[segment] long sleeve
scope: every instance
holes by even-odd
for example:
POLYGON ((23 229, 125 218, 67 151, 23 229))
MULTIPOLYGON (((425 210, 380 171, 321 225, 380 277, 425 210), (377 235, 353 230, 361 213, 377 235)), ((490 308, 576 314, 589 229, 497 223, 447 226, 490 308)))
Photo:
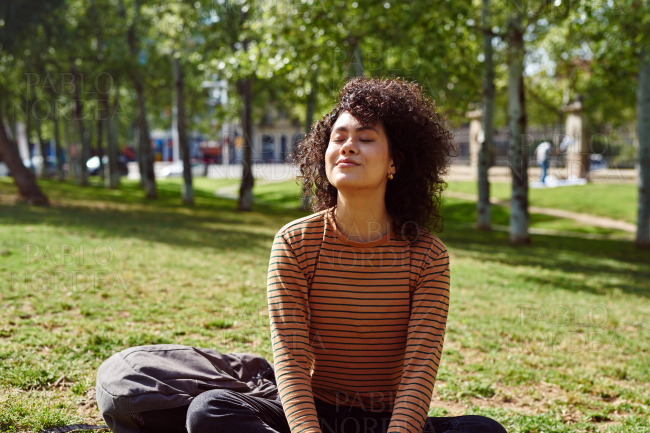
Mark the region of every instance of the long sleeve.
POLYGON ((428 255, 413 292, 402 376, 398 390, 388 431, 390 433, 421 433, 425 423, 441 357, 446 325, 449 302, 450 274, 448 254, 442 243, 434 243, 428 255))
POLYGON ((275 370, 280 398, 292 433, 321 433, 319 422, 317 417, 311 385, 311 373, 314 361, 309 339, 309 326, 310 316, 307 280, 295 253, 282 234, 278 234, 275 238, 271 254, 267 283, 267 293, 275 370))

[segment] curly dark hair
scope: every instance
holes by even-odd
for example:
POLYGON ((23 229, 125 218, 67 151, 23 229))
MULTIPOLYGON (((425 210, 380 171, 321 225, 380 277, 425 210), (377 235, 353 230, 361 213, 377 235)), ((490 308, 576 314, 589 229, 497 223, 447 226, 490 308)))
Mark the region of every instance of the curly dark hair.
POLYGON ((387 183, 385 202, 387 210, 393 221, 393 230, 396 235, 414 241, 421 226, 436 232, 442 231, 443 224, 439 211, 441 203, 441 194, 446 185, 442 178, 448 169, 449 157, 453 155, 454 147, 445 120, 436 110, 434 101, 426 96, 418 84, 400 79, 373 79, 360 77, 349 80, 341 90, 335 107, 320 120, 315 123, 305 138, 297 147, 295 157, 301 173, 305 196, 311 196, 311 206, 315 212, 335 206, 337 201, 337 189, 328 182, 325 169, 325 155, 333 126, 340 114, 347 111, 362 124, 373 125, 380 122, 388 138, 390 152, 396 167, 395 177, 387 183))

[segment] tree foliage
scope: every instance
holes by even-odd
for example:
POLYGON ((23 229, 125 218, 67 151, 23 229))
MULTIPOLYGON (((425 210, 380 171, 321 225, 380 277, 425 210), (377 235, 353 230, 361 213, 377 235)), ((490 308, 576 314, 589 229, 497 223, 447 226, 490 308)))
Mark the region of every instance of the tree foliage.
MULTIPOLYGON (((491 0, 488 24, 481 19, 481 0, 455 2, 436 0, 414 0, 409 2, 357 0, 348 3, 340 0, 58 0, 46 2, 7 0, 0 7, 0 87, 9 130, 13 135, 16 122, 26 122, 32 141, 42 143, 59 135, 70 164, 84 184, 86 159, 91 153, 108 152, 114 164, 116 146, 137 141, 148 142, 146 131, 139 139, 135 131, 171 128, 175 87, 172 72, 172 57, 182 71, 186 131, 216 138, 219 124, 238 121, 245 127, 246 170, 241 189, 249 202, 241 208, 250 208, 252 180, 250 148, 254 125, 273 117, 286 117, 307 127, 330 109, 337 92, 348 78, 355 75, 407 78, 419 82, 449 117, 451 127, 466 123, 465 114, 483 98, 481 80, 485 63, 482 45, 484 35, 491 35, 494 65, 494 125, 511 125, 515 134, 523 134, 527 124, 562 124, 562 106, 572 99, 582 98, 591 133, 641 119, 639 88, 643 56, 650 44, 650 16, 647 3, 640 0, 605 2, 491 0), (227 82, 229 98, 216 102, 210 98, 210 85, 227 82), (104 120, 107 112, 119 114, 104 120), (517 98, 521 108, 510 105, 517 98), (512 73, 515 65, 522 72, 512 73)), ((527 208, 526 173, 523 169, 516 196, 521 198, 521 213, 527 208)), ((148 196, 155 196, 153 168, 140 167, 149 178, 148 196)), ((525 142, 514 164, 527 167, 525 142)), ((186 189, 191 187, 191 175, 186 174, 186 189)), ((110 175, 109 186, 117 186, 110 175)))

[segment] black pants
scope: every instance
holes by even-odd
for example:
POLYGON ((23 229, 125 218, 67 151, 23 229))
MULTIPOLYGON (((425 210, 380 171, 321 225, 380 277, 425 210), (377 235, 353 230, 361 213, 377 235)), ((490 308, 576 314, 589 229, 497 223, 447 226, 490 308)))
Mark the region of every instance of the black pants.
MULTIPOLYGON (((280 401, 249 396, 228 390, 214 390, 205 392, 196 397, 189 406, 163 411, 143 412, 138 415, 143 426, 141 433, 291 433, 282 408, 280 401)), ((386 433, 390 420, 391 412, 366 412, 359 408, 346 406, 334 406, 316 399, 316 408, 323 433, 386 433)), ((505 429, 497 422, 489 418, 475 415, 467 415, 455 417, 428 417, 423 433, 505 433, 505 429)))

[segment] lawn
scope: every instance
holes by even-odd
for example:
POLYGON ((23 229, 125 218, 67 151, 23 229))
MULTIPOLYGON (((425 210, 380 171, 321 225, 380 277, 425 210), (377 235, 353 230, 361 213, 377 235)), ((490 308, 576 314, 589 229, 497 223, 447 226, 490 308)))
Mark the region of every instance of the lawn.
MULTIPOLYGON (((196 203, 192 208, 180 205, 180 180, 159 182, 160 200, 146 201, 134 182, 125 182, 120 190, 111 191, 97 185, 86 188, 50 181, 40 182, 54 205, 44 209, 13 203, 15 191, 9 180, 0 178, 0 337, 0 431, 36 431, 61 424, 101 422, 92 400, 96 368, 112 353, 138 344, 172 343, 211 347, 224 351, 249 351, 271 357, 265 294, 266 267, 273 235, 285 223, 305 214, 298 209, 297 185, 259 183, 255 190, 257 201, 254 212, 237 213, 233 199, 215 197, 214 191, 236 190, 237 182, 196 179, 196 203)), ((431 411, 432 415, 487 414, 500 420, 509 432, 650 432, 650 366, 646 358, 650 350, 650 252, 635 249, 629 241, 580 237, 586 228, 536 215, 531 220, 576 232, 576 236, 533 235, 532 246, 511 248, 507 232, 480 232, 472 229, 474 203, 468 201, 447 199, 444 206, 445 230, 440 236, 449 248, 452 261, 452 296, 446 341, 431 411)), ((622 202, 626 195, 604 188, 600 194, 622 202)))
MULTIPOLYGON (((636 225, 637 219, 637 205, 638 187, 634 184, 617 182, 602 182, 582 185, 567 186, 552 188, 529 189, 529 201, 532 206, 560 209, 574 212, 590 214, 625 221, 636 225)), ((511 185, 507 183, 491 183, 491 198, 504 201, 511 199, 511 185)), ((478 194, 477 183, 468 181, 451 181, 449 185, 449 190, 473 194, 478 194)))

